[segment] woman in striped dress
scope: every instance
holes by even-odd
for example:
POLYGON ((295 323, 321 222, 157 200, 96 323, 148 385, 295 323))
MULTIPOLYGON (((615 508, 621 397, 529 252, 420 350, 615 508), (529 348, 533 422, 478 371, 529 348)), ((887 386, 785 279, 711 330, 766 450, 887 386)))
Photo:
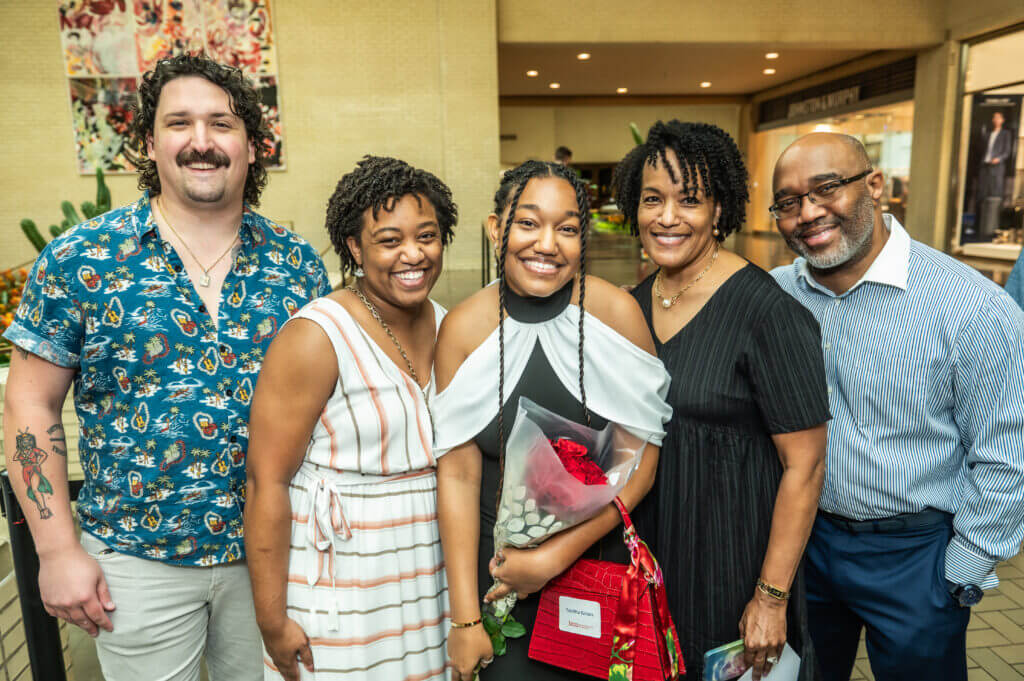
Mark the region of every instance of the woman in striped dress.
POLYGON ((264 641, 265 679, 426 681, 446 678, 447 591, 436 517, 436 482, 430 409, 434 339, 445 310, 427 297, 441 271, 443 246, 450 241, 457 213, 448 188, 434 176, 394 159, 367 157, 340 181, 328 207, 327 226, 344 271, 354 272, 356 284, 309 303, 284 326, 267 353, 253 400, 245 520, 245 539, 259 625, 264 641))

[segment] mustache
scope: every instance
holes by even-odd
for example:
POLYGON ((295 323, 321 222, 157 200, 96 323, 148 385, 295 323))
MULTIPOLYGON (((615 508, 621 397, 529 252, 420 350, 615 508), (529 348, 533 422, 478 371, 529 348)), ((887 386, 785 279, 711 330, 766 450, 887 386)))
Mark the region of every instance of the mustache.
POLYGON ((210 149, 204 152, 193 150, 184 150, 176 156, 176 161, 179 166, 183 166, 192 163, 202 163, 211 164, 217 167, 227 167, 230 163, 230 159, 224 154, 214 149, 210 149))
POLYGON ((819 218, 810 223, 801 224, 793 236, 796 238, 800 238, 809 231, 820 229, 825 227, 842 226, 843 221, 838 219, 819 218))

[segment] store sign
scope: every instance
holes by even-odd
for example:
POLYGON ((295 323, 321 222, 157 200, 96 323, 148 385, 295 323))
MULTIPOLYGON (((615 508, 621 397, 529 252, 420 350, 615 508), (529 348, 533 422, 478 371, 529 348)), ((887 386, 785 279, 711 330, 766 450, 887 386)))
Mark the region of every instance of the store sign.
POLYGON ((858 102, 860 98, 860 86, 856 85, 826 94, 790 103, 787 110, 787 118, 801 117, 806 115, 823 113, 858 102))

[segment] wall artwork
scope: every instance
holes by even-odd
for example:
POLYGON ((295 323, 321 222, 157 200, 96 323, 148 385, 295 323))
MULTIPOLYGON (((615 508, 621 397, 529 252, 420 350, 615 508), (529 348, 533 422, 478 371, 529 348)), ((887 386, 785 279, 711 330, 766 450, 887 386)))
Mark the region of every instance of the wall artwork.
POLYGON ((124 155, 131 115, 130 104, 136 96, 138 79, 162 58, 183 53, 204 53, 213 59, 242 69, 258 88, 265 116, 273 134, 272 149, 267 153, 268 169, 285 168, 276 49, 271 22, 270 0, 57 0, 60 33, 71 106, 78 170, 84 174, 93 173, 98 166, 108 172, 134 172, 135 168, 124 155))

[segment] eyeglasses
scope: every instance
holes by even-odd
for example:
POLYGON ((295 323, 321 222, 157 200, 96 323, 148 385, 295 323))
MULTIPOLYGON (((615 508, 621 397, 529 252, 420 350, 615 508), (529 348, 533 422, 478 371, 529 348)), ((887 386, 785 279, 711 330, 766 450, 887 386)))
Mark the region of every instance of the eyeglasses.
POLYGON ((809 191, 799 195, 785 197, 770 206, 769 211, 777 219, 781 219, 795 216, 800 212, 805 195, 813 205, 827 205, 834 201, 838 196, 841 188, 870 174, 873 170, 869 168, 861 173, 850 177, 833 180, 820 184, 809 191))

